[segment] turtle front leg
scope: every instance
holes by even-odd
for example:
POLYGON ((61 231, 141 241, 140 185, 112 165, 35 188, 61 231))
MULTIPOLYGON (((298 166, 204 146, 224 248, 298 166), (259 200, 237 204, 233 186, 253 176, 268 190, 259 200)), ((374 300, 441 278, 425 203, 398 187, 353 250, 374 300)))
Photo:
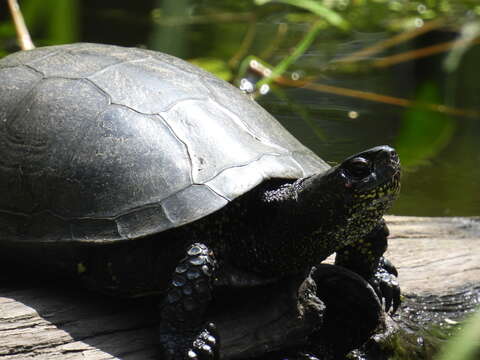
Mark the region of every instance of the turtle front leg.
POLYGON ((385 299, 385 310, 388 311, 392 306, 392 314, 396 311, 400 304, 400 289, 397 278, 398 274, 396 269, 383 255, 387 249, 387 238, 389 234, 388 228, 383 218, 375 229, 365 237, 339 250, 336 255, 335 264, 341 266, 345 267, 359 274, 370 283, 377 293, 378 296, 385 299))
POLYGON ((190 359, 209 360, 218 358, 219 342, 214 323, 204 323, 204 314, 211 298, 213 278, 217 265, 212 251, 202 243, 195 243, 188 248, 186 257, 181 260, 173 273, 171 283, 167 293, 161 310, 160 341, 165 353, 165 358, 169 360, 179 360, 190 359))

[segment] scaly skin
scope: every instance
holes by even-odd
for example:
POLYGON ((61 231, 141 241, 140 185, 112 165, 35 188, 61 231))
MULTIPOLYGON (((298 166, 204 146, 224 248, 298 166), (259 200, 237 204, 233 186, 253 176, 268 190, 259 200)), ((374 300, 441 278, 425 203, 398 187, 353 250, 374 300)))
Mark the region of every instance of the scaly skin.
MULTIPOLYGON (((63 252, 55 247, 51 257, 64 259, 66 268, 71 272, 78 272, 86 284, 99 290, 122 294, 168 290, 161 311, 160 341, 165 351, 165 359, 212 359, 218 356, 219 340, 214 326, 205 318, 204 314, 217 283, 239 286, 251 286, 280 279, 289 274, 305 273, 333 253, 337 253, 336 263, 358 273, 371 283, 388 308, 392 302, 394 311, 399 303, 399 289, 395 279, 396 269, 382 257, 387 245, 388 232, 381 217, 399 193, 399 165, 392 149, 376 148, 351 158, 321 174, 294 181, 275 179, 259 186, 213 214, 187 225, 161 233, 153 237, 101 247, 83 246, 63 252), (74 254, 68 262, 68 254, 74 254)), ((26 247, 32 254, 19 252, 17 243, 15 253, 32 257, 32 264, 38 264, 38 252, 26 247)))
POLYGON ((212 276, 217 266, 213 253, 204 244, 196 243, 187 248, 187 256, 181 260, 174 272, 170 286, 166 295, 164 305, 161 312, 160 341, 163 345, 166 358, 181 359, 186 358, 190 359, 213 358, 218 357, 218 340, 216 339, 215 326, 211 324, 203 325, 203 315, 211 298, 213 280, 212 276))
MULTIPOLYGON (((398 305, 400 292, 395 280, 395 269, 381 257, 386 249, 386 231, 382 217, 398 194, 400 171, 398 157, 392 148, 386 147, 377 147, 350 158, 324 173, 298 180, 292 183, 274 181, 260 186, 210 217, 194 223, 184 229, 183 236, 190 236, 194 241, 204 236, 205 244, 192 245, 201 249, 205 262, 201 265, 210 264, 207 272, 202 272, 202 279, 207 285, 209 298, 213 279, 223 279, 228 282, 245 286, 257 284, 259 278, 280 278, 286 275, 305 272, 333 253, 337 251, 337 263, 359 273, 373 285, 388 307, 393 301, 395 310, 398 305), (233 275, 226 269, 232 269, 231 264, 239 270, 233 275)), ((162 313, 161 341, 166 351, 167 359, 211 359, 218 356, 218 341, 212 333, 212 325, 202 318, 209 299, 188 302, 192 309, 186 309, 185 299, 190 299, 190 284, 186 281, 176 281, 184 265, 192 266, 191 246, 175 272, 162 313)))
POLYGON ((392 306, 392 314, 396 311, 400 304, 400 289, 396 277, 398 274, 395 268, 383 255, 387 249, 387 239, 389 232, 384 220, 382 219, 375 229, 365 237, 354 242, 338 251, 336 255, 335 264, 341 266, 346 267, 364 277, 373 287, 380 298, 385 298, 385 310, 388 311, 392 306))

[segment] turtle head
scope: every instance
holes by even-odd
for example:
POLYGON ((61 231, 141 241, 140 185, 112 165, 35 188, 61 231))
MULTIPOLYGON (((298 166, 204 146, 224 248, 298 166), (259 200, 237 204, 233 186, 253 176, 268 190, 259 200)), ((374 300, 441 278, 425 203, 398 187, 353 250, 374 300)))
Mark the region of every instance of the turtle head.
MULTIPOLYGON (((268 259, 275 259, 263 265, 262 272, 296 272, 318 263, 339 249, 367 235, 378 225, 385 212, 389 209, 399 194, 400 184, 400 167, 399 158, 394 149, 388 146, 378 146, 345 159, 342 163, 319 173, 262 193, 262 201, 266 207, 272 207, 272 212, 270 216, 259 217, 261 240, 254 245, 262 248, 255 253, 262 254, 269 253, 268 259)), ((256 257, 255 267, 264 260, 256 257)))
POLYGON ((376 226, 384 214, 392 205, 394 201, 398 196, 400 188, 400 165, 399 158, 394 149, 388 146, 378 146, 347 158, 341 163, 320 174, 314 175, 301 181, 298 193, 298 207, 303 212, 304 221, 308 223, 306 227, 312 229, 308 236, 313 244, 315 238, 322 238, 321 243, 325 243, 328 239, 332 239, 332 247, 346 245, 350 242, 366 235, 376 226))
POLYGON ((331 176, 333 177, 332 181, 338 181, 338 186, 342 188, 346 201, 351 202, 357 206, 362 206, 375 207, 377 204, 383 208, 389 208, 396 197, 398 196, 400 188, 400 163, 399 158, 394 149, 385 145, 372 148, 348 158, 339 165, 333 169, 331 176))

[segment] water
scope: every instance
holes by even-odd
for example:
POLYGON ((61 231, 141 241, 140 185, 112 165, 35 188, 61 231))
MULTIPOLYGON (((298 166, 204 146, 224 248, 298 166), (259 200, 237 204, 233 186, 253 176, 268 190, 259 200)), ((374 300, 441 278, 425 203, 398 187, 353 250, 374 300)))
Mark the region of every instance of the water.
MULTIPOLYGON (((397 148, 403 163, 402 194, 391 212, 400 215, 433 216, 474 216, 480 214, 480 147, 480 118, 476 116, 452 116, 433 111, 419 110, 299 88, 280 89, 283 93, 280 98, 274 92, 258 100, 305 144, 326 160, 337 162, 345 157, 369 147, 381 144, 389 144, 397 148)), ((322 41, 317 42, 294 67, 309 64, 308 73, 314 75, 313 83, 332 85, 338 87, 411 99, 415 97, 459 109, 476 109, 479 103, 479 75, 473 65, 480 55, 478 47, 468 51, 457 71, 450 74, 444 71, 445 53, 383 69, 363 69, 355 73, 329 72, 325 75, 321 70, 357 48, 365 48, 386 34, 373 33, 369 34, 351 34, 349 39, 327 39, 327 49, 338 48, 327 58, 322 52, 322 41)), ((404 45, 409 49, 422 47, 450 39, 451 33, 433 33, 404 45)), ((395 49, 390 53, 398 53, 403 51, 395 49)))
MULTIPOLYGON (((415 122, 421 120, 408 118, 409 109, 317 92, 306 89, 285 89, 283 95, 309 115, 307 120, 299 115, 298 109, 272 93, 260 99, 260 103, 265 107, 305 144, 326 160, 337 162, 345 157, 369 147, 381 144, 389 144, 397 148, 404 163, 401 196, 391 212, 400 215, 435 216, 474 216, 480 214, 480 147, 478 143, 480 136, 480 123, 478 118, 446 116, 427 111, 424 116, 434 118, 426 131, 445 138, 440 142, 433 134, 431 139, 426 136, 425 142, 432 145, 428 151, 414 139, 422 135, 405 134, 405 128, 415 127, 415 122)), ((479 91, 474 89, 478 81, 478 74, 463 67, 455 80, 439 76, 433 79, 417 77, 411 69, 389 69, 380 73, 355 74, 350 77, 332 77, 321 79, 322 83, 348 88, 407 97, 414 92, 419 83, 433 84, 447 93, 440 99, 445 103, 450 97, 449 81, 455 81, 455 100, 450 102, 452 106, 472 108, 479 103, 474 98, 479 91), (469 89, 468 82, 473 82, 469 89)), ((428 59, 435 66, 440 67, 443 58, 428 59)), ((471 57, 480 55, 477 50, 471 57)))

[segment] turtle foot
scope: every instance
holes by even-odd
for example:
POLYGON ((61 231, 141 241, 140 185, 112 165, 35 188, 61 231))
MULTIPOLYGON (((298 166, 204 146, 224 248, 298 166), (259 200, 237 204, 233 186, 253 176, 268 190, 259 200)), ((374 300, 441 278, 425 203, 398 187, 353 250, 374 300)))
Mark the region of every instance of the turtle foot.
POLYGON ((379 298, 383 300, 385 306, 385 310, 387 313, 391 309, 391 314, 394 314, 397 310, 401 303, 401 290, 397 279, 398 273, 395 267, 390 261, 382 257, 376 272, 369 281, 379 298))
POLYGON ((219 337, 215 326, 213 323, 209 323, 203 328, 198 331, 189 333, 179 332, 172 328, 168 329, 161 329, 160 336, 160 342, 163 348, 164 355, 161 359, 170 360, 219 360, 219 337))
POLYGON ((206 309, 212 296, 212 278, 216 269, 216 262, 212 251, 202 243, 193 243, 187 250, 187 254, 179 263, 173 273, 171 283, 166 295, 161 309, 160 336, 160 343, 165 351, 162 360, 213 360, 218 359, 219 344, 217 331, 213 323, 208 323, 205 327, 204 317, 206 309))

